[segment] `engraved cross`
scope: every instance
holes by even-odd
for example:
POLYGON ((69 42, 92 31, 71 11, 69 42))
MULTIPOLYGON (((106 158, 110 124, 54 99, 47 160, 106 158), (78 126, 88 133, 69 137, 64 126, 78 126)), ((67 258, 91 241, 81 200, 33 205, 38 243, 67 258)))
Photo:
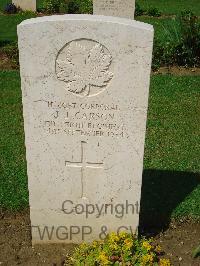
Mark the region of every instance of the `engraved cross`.
POLYGON ((65 166, 69 167, 80 168, 81 170, 81 185, 82 189, 81 194, 81 198, 85 199, 87 198, 85 194, 84 186, 85 180, 85 171, 87 168, 94 169, 102 169, 103 167, 103 162, 90 162, 86 160, 86 157, 84 151, 84 147, 87 143, 83 141, 81 141, 81 160, 79 161, 65 161, 65 166))

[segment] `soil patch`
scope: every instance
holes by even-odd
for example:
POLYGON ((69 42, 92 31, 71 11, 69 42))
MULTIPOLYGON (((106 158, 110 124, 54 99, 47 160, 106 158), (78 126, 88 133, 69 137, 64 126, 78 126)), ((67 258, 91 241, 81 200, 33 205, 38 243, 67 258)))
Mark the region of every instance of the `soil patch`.
POLYGON ((20 67, 10 59, 4 52, 0 50, 0 70, 6 70, 17 69, 20 67))
MULTIPOLYGON (((200 75, 200 68, 190 68, 174 66, 170 66, 172 67, 161 67, 156 71, 152 72, 152 74, 170 74, 178 76, 196 76, 200 75)), ((6 70, 19 69, 19 66, 12 60, 7 56, 7 54, 0 50, 0 70, 6 70)))
POLYGON ((170 14, 172 15, 168 14, 162 14, 159 16, 154 16, 146 15, 136 16, 136 21, 138 17, 139 19, 140 17, 145 18, 150 18, 159 19, 157 20, 162 19, 171 18, 175 18, 178 16, 176 15, 170 14))
POLYGON ((200 222, 189 220, 191 221, 173 222, 171 223, 169 228, 165 232, 161 233, 155 237, 156 241, 162 248, 165 252, 165 256, 169 258, 174 265, 187 266, 200 266, 200 258, 193 259, 192 256, 193 251, 200 245, 200 222))
POLYGON ((180 76, 196 76, 200 75, 200 68, 190 68, 174 66, 170 66, 172 67, 162 67, 158 69, 158 70, 153 73, 156 74, 170 74, 180 76))
POLYGON ((74 245, 66 245, 62 244, 58 245, 37 245, 33 247, 31 245, 31 231, 29 215, 29 211, 27 210, 23 212, 15 214, 4 213, 0 221, 0 265, 5 266, 13 266, 17 265, 30 266, 39 266, 44 265, 59 266, 63 265, 67 255, 71 253, 74 249, 74 245))
MULTIPOLYGON (((72 253, 75 246, 73 245, 39 245, 32 247, 31 244, 31 232, 29 215, 29 211, 27 210, 23 212, 14 214, 4 212, 0 217, 0 265, 7 266, 23 265, 24 266, 41 266, 41 265, 58 266, 62 266, 67 255, 72 253)), ((170 258, 173 264, 173 265, 190 266, 200 266, 200 258, 194 259, 192 257, 192 252, 200 243, 200 222, 188 221, 184 221, 182 222, 173 222, 165 232, 161 233, 155 237, 156 242, 160 244, 166 253, 165 256, 170 258)))

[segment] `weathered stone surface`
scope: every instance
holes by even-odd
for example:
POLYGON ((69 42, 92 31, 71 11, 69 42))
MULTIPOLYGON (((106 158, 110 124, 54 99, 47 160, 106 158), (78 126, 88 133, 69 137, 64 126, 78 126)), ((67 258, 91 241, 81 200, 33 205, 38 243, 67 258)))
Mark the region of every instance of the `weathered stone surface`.
POLYGON ((34 11, 35 13, 36 9, 36 0, 12 0, 12 3, 16 5, 16 6, 21 8, 23 10, 34 11))
POLYGON ((30 205, 33 243, 52 242, 74 242, 89 241, 104 237, 102 225, 106 226, 106 232, 121 230, 137 230, 139 218, 139 210, 142 178, 144 146, 146 123, 153 37, 153 29, 150 25, 126 19, 102 16, 78 15, 64 15, 38 18, 25 21, 18 26, 21 77, 23 98, 23 110, 25 127, 27 164, 28 170, 30 205), (46 227, 52 235, 49 240, 46 232, 43 237, 38 232, 46 227), (85 208, 89 209, 90 214, 86 215, 85 208))
POLYGON ((121 17, 125 18, 134 19, 135 5, 135 0, 93 0, 93 12, 95 15, 99 15, 112 16, 121 17))

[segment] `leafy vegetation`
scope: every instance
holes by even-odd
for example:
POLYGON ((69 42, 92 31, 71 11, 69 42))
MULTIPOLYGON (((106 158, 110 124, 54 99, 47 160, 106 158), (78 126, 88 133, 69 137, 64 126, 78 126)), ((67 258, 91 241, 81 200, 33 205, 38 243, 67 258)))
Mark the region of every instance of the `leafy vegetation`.
POLYGON ((124 232, 120 232, 119 234, 113 233, 109 234, 104 241, 95 241, 91 244, 82 243, 75 251, 73 255, 69 258, 65 265, 81 266, 85 265, 90 266, 116 265, 126 266, 124 265, 147 266, 171 266, 170 260, 165 258, 161 258, 161 246, 153 244, 153 239, 148 240, 144 238, 138 239, 131 235, 124 232))
POLYGON ((92 0, 69 0, 69 4, 68 5, 69 7, 68 12, 71 13, 75 13, 82 14, 80 13, 92 14, 93 11, 92 0))
POLYGON ((161 13, 158 8, 154 7, 149 7, 149 9, 145 10, 146 9, 142 8, 138 2, 139 1, 136 1, 135 8, 135 15, 136 17, 139 16, 145 15, 153 17, 160 17, 161 15, 161 13))
POLYGON ((196 258, 200 256, 200 244, 193 252, 192 256, 194 257, 192 258, 196 258))
POLYGON ((40 8, 41 6, 43 10, 49 13, 59 13, 59 12, 63 13, 76 14, 87 13, 92 14, 92 9, 93 11, 92 4, 92 0, 44 0, 43 3, 40 4, 40 8))
POLYGON ((158 20, 154 18, 140 17, 136 18, 141 21, 149 23, 154 25, 155 31, 154 47, 153 60, 153 68, 156 69, 162 66, 166 66, 174 65, 190 67, 200 67, 200 20, 190 11, 186 11, 181 13, 181 15, 175 18, 164 18, 158 20))
POLYGON ((17 12, 17 7, 12 3, 10 3, 6 5, 4 9, 4 13, 9 14, 16 14, 17 12))
POLYGON ((64 0, 44 0, 43 7, 46 12, 51 14, 55 13, 59 13, 64 6, 66 6, 66 1, 64 0))
POLYGON ((142 9, 147 10, 151 8, 151 7, 155 7, 159 9, 157 10, 160 10, 162 14, 169 15, 179 15, 182 10, 191 10, 191 11, 199 16, 200 16, 200 1, 198 0, 189 0, 191 1, 185 0, 136 0, 141 7, 142 9))
POLYGON ((136 0, 135 7, 135 16, 138 17, 136 16, 140 16, 144 15, 145 11, 142 7, 141 9, 141 7, 137 1, 136 0))
MULTIPOLYGON (((153 58, 153 69, 155 70, 162 66, 169 66, 174 65, 190 67, 200 67, 200 20, 191 11, 184 11, 180 16, 173 18, 164 18, 158 19, 151 17, 137 17, 138 20, 149 23, 154 25, 155 31, 154 49, 153 58)), ((11 15, 0 15, 0 46, 8 44, 17 40, 16 31, 16 26, 25 19, 35 17, 36 14, 29 12, 20 12, 19 14, 11 15)), ((67 9, 69 13, 91 13, 91 0, 68 0, 68 5, 67 6, 65 0, 45 0, 44 5, 45 10, 50 13, 56 13, 62 10, 67 9)), ((155 8, 149 11, 155 16, 159 15, 159 11, 155 8)), ((136 6, 136 13, 143 13, 139 6, 136 6)), ((15 52, 15 59, 17 55, 17 51, 13 48, 15 52)))
POLYGON ((180 35, 181 37, 178 45, 175 47, 174 52, 175 61, 178 65, 195 66, 200 66, 200 21, 199 21, 197 16, 196 16, 191 12, 189 12, 185 11, 187 12, 182 12, 179 20, 180 30, 180 35))
POLYGON ((160 17, 161 15, 161 13, 158 8, 155 7, 151 7, 147 10, 146 14, 153 17, 160 17))

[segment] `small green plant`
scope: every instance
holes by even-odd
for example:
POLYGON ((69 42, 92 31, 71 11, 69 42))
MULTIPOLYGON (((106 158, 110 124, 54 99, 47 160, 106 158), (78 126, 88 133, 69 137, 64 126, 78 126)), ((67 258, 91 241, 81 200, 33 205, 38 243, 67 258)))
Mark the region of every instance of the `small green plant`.
POLYGON ((192 12, 188 11, 184 11, 178 18, 172 20, 173 23, 171 23, 166 27, 163 26, 163 38, 164 42, 161 42, 156 39, 154 43, 153 60, 153 70, 155 70, 161 66, 166 66, 175 65, 187 67, 200 67, 200 22, 196 16, 192 12))
POLYGON ((197 16, 196 16, 190 11, 184 11, 179 18, 180 28, 181 37, 181 41, 180 44, 175 47, 174 56, 175 54, 175 60, 178 65, 195 66, 200 66, 200 23, 197 16))
POLYGON ((156 17, 160 17, 161 16, 161 12, 157 9, 159 8, 150 7, 147 11, 147 15, 149 16, 156 17))
POLYGON ((161 39, 165 40, 161 43, 156 38, 154 42, 153 61, 153 65, 168 66, 175 64, 174 51, 175 47, 181 43, 181 35, 179 23, 177 23, 176 19, 173 19, 169 25, 165 26, 163 26, 163 38, 161 39))
POLYGON ((162 44, 160 44, 155 38, 153 51, 152 66, 152 70, 154 71, 158 70, 161 66, 163 62, 164 50, 164 48, 162 44))
POLYGON ((12 3, 10 3, 6 5, 4 9, 4 13, 9 14, 16 14, 18 10, 16 6, 12 3))
POLYGON ((33 18, 37 16, 35 12, 34 11, 26 10, 19 10, 18 14, 19 12, 19 17, 21 14, 21 16, 33 18))
POLYGON ((170 266, 171 264, 168 259, 160 258, 161 254, 161 250, 160 246, 154 245, 152 239, 148 240, 144 238, 138 239, 127 233, 121 232, 120 234, 112 233, 103 241, 95 241, 91 244, 86 244, 84 243, 80 245, 66 263, 65 265, 84 266, 86 265, 89 266, 117 265, 126 266, 124 265, 145 266, 170 266))
POLYGON ((200 244, 193 252, 192 256, 194 257, 192 258, 196 258, 200 256, 200 244))
POLYGON ((81 12, 79 12, 80 8, 80 3, 77 1, 73 0, 69 0, 68 3, 68 13, 71 14, 77 14, 81 12))
POLYGON ((93 13, 93 4, 92 0, 79 0, 80 6, 80 11, 81 15, 82 13, 91 14, 93 13))
POLYGON ((44 4, 43 5, 46 12, 51 14, 54 13, 58 13, 62 10, 64 10, 65 6, 67 9, 67 5, 65 0, 44 0, 44 4))
POLYGON ((142 16, 145 12, 145 10, 141 8, 140 4, 137 2, 136 1, 135 10, 135 16, 142 16))
POLYGON ((92 0, 68 0, 68 12, 72 14, 84 14, 84 13, 88 14, 92 14, 93 8, 93 4, 92 0))

